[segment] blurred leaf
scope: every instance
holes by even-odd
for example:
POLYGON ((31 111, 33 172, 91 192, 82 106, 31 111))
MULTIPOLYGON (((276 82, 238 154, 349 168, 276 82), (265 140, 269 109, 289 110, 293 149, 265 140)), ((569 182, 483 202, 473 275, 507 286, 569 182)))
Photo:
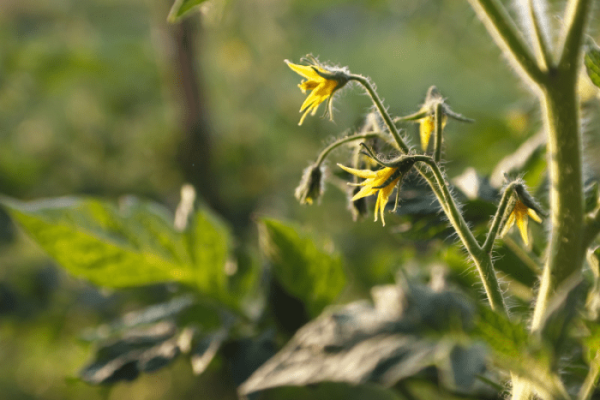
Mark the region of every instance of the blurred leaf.
POLYGON ((453 382, 455 387, 463 391, 467 391, 471 389, 477 379, 478 375, 484 372, 486 366, 485 361, 486 353, 482 346, 474 346, 466 347, 462 345, 454 345, 449 355, 449 359, 451 367, 453 382))
POLYGON ((169 364, 180 354, 181 338, 176 336, 176 327, 172 324, 161 322, 145 330, 128 332, 125 337, 103 346, 97 351, 95 360, 80 372, 81 380, 91 384, 109 384, 124 380, 132 381, 142 372, 151 372, 159 369, 169 364))
POLYGON ((529 288, 533 288, 538 281, 538 275, 534 272, 534 268, 539 268, 529 254, 524 250, 518 246, 512 247, 508 245, 506 240, 498 242, 494 248, 494 267, 498 270, 506 274, 511 278, 523 284, 529 288))
POLYGON ((414 375, 435 362, 435 344, 404 333, 414 331, 415 325, 407 321, 399 321, 377 311, 370 305, 364 302, 356 302, 334 312, 328 312, 301 328, 285 347, 281 351, 262 366, 239 388, 240 393, 245 395, 280 386, 303 386, 327 381, 357 384, 368 382, 375 382, 390 385, 401 379, 414 375))
POLYGON ((593 181, 587 184, 585 188, 585 212, 588 213, 593 211, 597 208, 599 204, 600 196, 599 185, 597 181, 593 181))
POLYGON ((177 22, 183 17, 195 8, 207 0, 176 0, 170 10, 169 14, 167 18, 168 22, 173 23, 177 22))
POLYGON ((494 363, 505 370, 510 371, 532 382, 539 391, 549 398, 565 398, 562 384, 559 377, 551 371, 551 352, 537 343, 531 343, 527 329, 521 325, 508 320, 506 316, 493 311, 485 306, 480 306, 475 321, 475 328, 472 334, 475 338, 481 339, 490 347, 494 363))
POLYGON ((195 285, 204 294, 230 304, 234 301, 228 291, 228 278, 224 270, 228 249, 228 231, 224 224, 206 210, 199 210, 194 216, 190 227, 183 234, 174 230, 170 213, 159 204, 140 201, 129 196, 118 208, 107 202, 91 198, 79 198, 71 197, 25 203, 5 198, 1 200, 11 215, 39 245, 62 266, 75 276, 82 277, 98 285, 108 287, 125 287, 146 285, 152 283, 173 281, 195 285))
POLYGON ((203 337, 195 346, 191 353, 191 363, 194 374, 198 375, 204 372, 217 353, 223 343, 229 337, 229 332, 227 328, 223 328, 219 330, 203 337))
POLYGON ((587 335, 583 338, 583 342, 586 347, 586 351, 585 356, 587 362, 592 362, 595 358, 597 354, 600 354, 600 324, 590 321, 586 321, 586 326, 589 331, 589 335, 587 335))
POLYGON ((444 374, 448 374, 456 385, 472 384, 476 375, 482 372, 482 349, 472 351, 465 347, 463 353, 456 352, 453 366, 464 370, 451 372, 452 366, 448 366, 448 357, 454 345, 452 339, 441 339, 439 333, 460 330, 461 318, 472 318, 462 297, 452 292, 436 292, 421 285, 406 282, 401 286, 388 285, 374 288, 374 306, 365 301, 359 301, 327 311, 300 329, 282 350, 257 370, 238 390, 243 396, 278 387, 311 385, 324 382, 344 382, 352 385, 375 383, 391 386, 404 379, 427 373, 433 368, 444 374), (431 337, 422 337, 427 333, 434 333, 431 337))
POLYGON ((287 292, 303 301, 312 315, 318 315, 323 308, 333 302, 345 285, 346 280, 339 254, 325 251, 317 246, 312 239, 305 235, 301 236, 294 228, 278 221, 267 219, 263 219, 260 225, 260 243, 262 251, 269 261, 277 279, 287 292))
POLYGON ((401 280, 399 284, 404 293, 404 302, 406 302, 407 306, 403 313, 407 319, 418 321, 420 329, 431 329, 438 332, 451 331, 460 331, 464 329, 470 328, 475 310, 467 298, 460 293, 448 290, 440 291, 435 291, 428 287, 410 282, 401 280))
POLYGON ((597 87, 600 87, 600 48, 594 43, 591 41, 587 43, 584 59, 584 63, 586 67, 587 72, 590 79, 597 87))
POLYGON ((577 315, 584 303, 589 287, 587 283, 578 276, 568 280, 558 288, 553 296, 550 300, 541 324, 541 337, 548 341, 554 350, 554 364, 564 355, 564 346, 567 339, 568 329, 572 327, 572 321, 577 315))
POLYGON ((524 175, 525 182, 532 187, 539 187, 545 175, 546 161, 545 157, 546 141, 545 132, 541 131, 528 139, 514 152, 504 157, 495 167, 490 178, 490 184, 494 187, 499 188, 503 186, 505 181, 504 175, 507 174, 512 177, 524 175))
POLYGON ((281 399, 292 400, 304 400, 308 399, 315 400, 361 400, 365 399, 374 400, 398 400, 403 399, 394 390, 381 387, 377 385, 352 385, 344 383, 339 383, 325 382, 309 387, 284 387, 267 390, 261 397, 261 399, 268 400, 277 400, 281 399))
POLYGON ((275 330, 266 330, 257 337, 234 340, 224 343, 222 353, 228 361, 233 380, 238 387, 248 378, 262 365, 276 353, 275 330))
POLYGON ((171 299, 170 301, 158 304, 152 305, 143 309, 129 312, 113 322, 86 331, 81 335, 84 341, 96 341, 105 340, 116 335, 122 334, 125 331, 145 325, 153 324, 164 320, 175 321, 178 326, 199 325, 204 329, 211 329, 220 326, 222 321, 218 311, 199 302, 190 295, 186 295, 171 299))

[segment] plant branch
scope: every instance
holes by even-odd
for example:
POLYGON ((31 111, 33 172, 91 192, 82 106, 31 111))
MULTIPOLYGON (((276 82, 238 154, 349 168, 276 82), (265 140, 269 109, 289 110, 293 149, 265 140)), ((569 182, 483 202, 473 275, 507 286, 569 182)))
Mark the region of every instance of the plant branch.
POLYGON ((571 69, 578 72, 578 67, 580 63, 584 31, 588 20, 589 19, 591 0, 570 0, 566 7, 565 19, 566 23, 561 39, 559 69, 571 69))
POLYGON ((323 150, 322 150, 317 159, 314 166, 320 166, 325 159, 329 154, 332 151, 338 147, 349 142, 357 140, 363 140, 377 137, 382 138, 382 133, 378 132, 366 132, 368 133, 359 134, 345 137, 337 140, 332 143, 323 150))
POLYGON ((503 218, 504 217, 506 208, 512 194, 514 188, 516 184, 515 182, 510 182, 506 187, 503 193, 503 195, 499 204, 491 226, 485 241, 482 247, 483 251, 487 253, 491 253, 496 238, 503 218))
POLYGON ((536 12, 534 0, 528 0, 529 15, 531 20, 532 26, 533 39, 536 55, 538 60, 538 64, 547 70, 553 67, 552 54, 552 50, 549 48, 541 28, 540 19, 537 12, 536 12))
MULTIPOLYGON (((414 156, 416 161, 424 162, 430 167, 431 173, 417 166, 417 170, 425 179, 438 199, 443 209, 477 267, 482 280, 492 309, 506 313, 506 308, 503 296, 493 266, 490 254, 483 252, 459 210, 449 190, 443 175, 436 162, 430 156, 414 156)), ((411 150, 402 139, 393 121, 373 87, 367 78, 360 75, 350 75, 350 80, 355 80, 364 86, 395 140, 399 148, 405 155, 411 150)))
POLYGON ((577 70, 563 70, 559 69, 548 82, 541 98, 545 127, 548 137, 547 147, 549 164, 550 190, 550 203, 552 227, 550 236, 547 261, 544 270, 532 320, 531 328, 534 332, 540 329, 550 300, 556 288, 566 279, 576 273, 580 273, 584 254, 583 247, 584 199, 583 192, 581 134, 579 108, 576 91, 577 70))
POLYGON ((382 101, 379 97, 369 80, 361 75, 351 74, 348 79, 359 82, 367 91, 385 123, 387 127, 397 144, 401 152, 405 154, 409 152, 409 148, 401 137, 398 129, 384 106, 382 101))
POLYGON ((533 82, 539 85, 545 80, 545 73, 541 70, 523 38, 520 34, 514 22, 501 3, 497 0, 468 0, 475 11, 486 27, 488 31, 503 51, 505 55, 514 66, 533 82))
POLYGON ((483 251, 477 242, 471 231, 459 210, 449 190, 448 186, 438 165, 431 157, 425 156, 414 156, 416 162, 424 162, 430 169, 436 181, 441 197, 436 193, 441 204, 445 204, 444 210, 448 218, 474 262, 477 268, 483 283, 491 308, 496 311, 507 313, 503 295, 494 269, 490 254, 483 251))

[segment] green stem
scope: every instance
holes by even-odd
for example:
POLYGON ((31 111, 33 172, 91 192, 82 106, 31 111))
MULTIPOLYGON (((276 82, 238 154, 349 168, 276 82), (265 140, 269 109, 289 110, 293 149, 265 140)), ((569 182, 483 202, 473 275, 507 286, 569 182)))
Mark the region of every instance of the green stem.
POLYGON ((409 152, 409 148, 400 136, 399 130, 398 130, 389 114, 385 108, 381 100, 368 79, 360 75, 351 74, 349 79, 359 82, 367 91, 376 107, 383 119, 387 127, 397 144, 401 152, 405 154, 409 152))
POLYGON ((357 140, 363 140, 373 138, 382 137, 382 134, 378 132, 371 132, 367 133, 349 136, 339 139, 332 143, 323 150, 318 157, 316 163, 315 161, 315 166, 320 166, 325 159, 329 154, 332 151, 338 147, 349 142, 357 140))
POLYGON ((539 67, 534 57, 531 53, 526 43, 520 34, 515 24, 510 16, 499 0, 469 0, 469 2, 480 18, 493 38, 513 65, 527 77, 538 85, 545 80, 545 74, 539 67))
POLYGON ((438 163, 441 159, 442 145, 443 123, 444 116, 443 111, 443 103, 439 102, 436 105, 434 117, 435 119, 435 127, 434 150, 434 161, 438 163))
POLYGON ((552 75, 542 97, 545 126, 548 137, 550 188, 551 217, 552 227, 548 252, 548 257, 544 270, 531 325, 532 332, 540 329, 550 299, 555 289, 566 279, 573 274, 581 272, 583 257, 582 245, 583 241, 584 203, 583 190, 580 119, 576 90, 577 67, 573 65, 573 70, 562 71, 558 70, 552 75))
POLYGON ((564 33, 562 35, 562 42, 559 65, 559 69, 563 70, 570 69, 578 73, 577 67, 580 63, 584 32, 590 13, 591 0, 570 0, 566 9, 564 33))
POLYGON ((448 186, 438 165, 431 157, 425 156, 415 156, 415 161, 423 162, 427 164, 432 172, 439 188, 441 192, 441 199, 438 194, 439 203, 447 205, 444 209, 448 218, 474 262, 477 268, 483 283, 490 305, 493 310, 505 313, 507 312, 503 296, 493 265, 490 253, 486 253, 479 245, 476 240, 459 210, 448 188, 448 186))
POLYGON ((506 186, 506 187, 498 207, 491 226, 485 241, 482 247, 483 251, 487 253, 491 252, 501 224, 503 217, 504 217, 506 208, 512 194, 514 187, 517 183, 512 182, 506 186))
POLYGON ((542 31, 540 21, 541 18, 546 19, 544 15, 540 18, 536 12, 534 0, 529 0, 528 3, 529 15, 531 20, 533 40, 539 65, 540 65, 547 70, 553 66, 551 49, 549 49, 542 31))

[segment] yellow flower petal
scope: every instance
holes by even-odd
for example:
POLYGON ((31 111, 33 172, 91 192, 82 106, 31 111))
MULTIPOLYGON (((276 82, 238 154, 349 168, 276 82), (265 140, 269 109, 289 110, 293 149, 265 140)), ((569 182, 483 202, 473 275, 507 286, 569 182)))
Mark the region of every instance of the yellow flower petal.
POLYGON ((355 194, 351 200, 355 201, 361 198, 369 196, 373 194, 377 193, 378 190, 373 188, 372 186, 364 186, 359 192, 355 194))
POLYGON ((514 224, 516 222, 522 238, 525 245, 529 245, 528 230, 528 217, 530 217, 537 222, 541 224, 541 219, 534 210, 529 208, 521 201, 517 200, 511 213, 501 233, 503 237, 514 224))
POLYGON ((295 72, 307 79, 320 81, 325 79, 319 75, 313 68, 317 68, 321 72, 326 72, 322 68, 310 66, 301 65, 292 63, 288 60, 284 60, 289 67, 295 72))
POLYGON ((421 143, 423 151, 427 150, 429 142, 431 135, 435 128, 434 123, 434 119, 431 115, 427 117, 420 120, 420 133, 421 143))
POLYGON ((522 238, 524 243, 528 246, 529 244, 527 226, 528 228, 528 220, 526 212, 523 216, 522 214, 516 216, 516 222, 522 238))
POLYGON ((501 237, 505 236, 513 225, 514 225, 515 221, 515 214, 513 210, 509 216, 508 220, 507 220, 501 233, 501 237))
POLYGON ((532 209, 528 209, 528 215, 535 221, 539 223, 543 222, 536 212, 532 209))
MULTIPOLYGON (((400 178, 397 178, 387 186, 379 190, 375 214, 377 215, 377 208, 379 208, 381 218, 383 226, 385 226, 384 213, 385 207, 387 204, 388 200, 396 185, 400 178)), ((377 217, 374 219, 377 220, 377 217)))
POLYGON ((382 223, 385 227, 384 213, 389 197, 402 176, 399 176, 386 184, 386 183, 398 170, 398 168, 385 167, 377 171, 355 169, 338 164, 339 167, 352 174, 365 179, 363 182, 351 185, 356 186, 362 186, 361 190, 356 193, 351 200, 354 201, 374 194, 378 194, 375 205, 374 219, 376 222, 380 216, 382 223), (385 187, 380 187, 385 184, 385 187))
POLYGON ((371 170, 361 170, 348 167, 338 163, 337 165, 341 168, 347 172, 364 179, 373 178, 377 176, 376 172, 371 170))
MULTIPOLYGON (((306 79, 298 85, 302 92, 305 94, 310 90, 310 93, 301 106, 300 111, 303 114, 298 125, 302 124, 308 113, 315 115, 319 105, 325 101, 330 100, 336 90, 345 85, 347 80, 336 78, 329 79, 322 76, 318 73, 327 74, 331 74, 331 72, 319 66, 313 65, 308 66, 295 64, 285 60, 288 66, 294 71, 306 79)), ((329 112, 331 112, 331 101, 329 104, 329 112)))

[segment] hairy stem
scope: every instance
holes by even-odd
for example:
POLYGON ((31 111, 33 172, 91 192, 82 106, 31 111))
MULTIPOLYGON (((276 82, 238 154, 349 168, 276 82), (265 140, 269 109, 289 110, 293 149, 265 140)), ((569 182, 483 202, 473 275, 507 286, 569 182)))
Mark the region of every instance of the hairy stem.
POLYGON ((553 66, 552 55, 552 50, 549 48, 543 33, 541 25, 541 20, 545 20, 545 15, 539 16, 535 6, 535 0, 528 0, 528 7, 529 15, 532 25, 532 32, 536 55, 539 63, 546 71, 553 66))
POLYGON ((491 226, 485 241, 482 247, 483 251, 487 253, 491 252, 501 224, 508 203, 512 194, 514 187, 516 183, 512 182, 506 186, 506 187, 498 207, 491 226))
POLYGON ((559 64, 559 69, 571 69, 577 72, 580 63, 584 32, 590 13, 591 0, 570 0, 567 6, 565 20, 564 31, 562 35, 560 59, 559 64))
POLYGON ((369 80, 364 76, 352 74, 349 79, 359 82, 367 91, 385 123, 387 127, 397 144, 399 148, 404 154, 408 153, 409 148, 401 137, 398 128, 394 124, 394 122, 385 108, 382 101, 379 97, 369 80))
POLYGON ((529 79, 537 84, 539 84, 544 81, 545 75, 538 65, 535 58, 531 53, 525 41, 519 32, 514 22, 499 0, 468 0, 474 10, 482 21, 493 38, 512 64, 529 79))
POLYGON ((436 104, 435 113, 435 127, 434 150, 434 161, 438 163, 441 159, 442 145, 443 123, 444 116, 443 113, 443 103, 440 102, 436 104))
POLYGON ((548 136, 548 153, 551 188, 551 215, 552 227, 547 262, 545 266, 532 321, 532 331, 537 331, 540 327, 551 296, 559 284, 574 273, 580 273, 583 259, 582 242, 584 215, 581 144, 578 103, 576 93, 576 72, 558 70, 550 80, 542 98, 545 126, 548 136))
POLYGON ((368 133, 354 135, 345 137, 337 140, 332 143, 323 150, 319 155, 316 162, 315 161, 315 166, 320 166, 329 154, 333 150, 343 145, 352 141, 369 139, 372 138, 381 138, 383 135, 379 132, 366 132, 368 133))
POLYGON ((442 204, 446 204, 445 212, 448 218, 474 262, 477 268, 483 283, 490 305, 493 310, 505 313, 507 312, 503 296, 493 265, 490 253, 485 251, 480 247, 459 210, 448 188, 448 186, 438 165, 432 158, 425 156, 415 156, 415 160, 423 162, 427 164, 433 174, 442 196, 439 200, 442 204))

